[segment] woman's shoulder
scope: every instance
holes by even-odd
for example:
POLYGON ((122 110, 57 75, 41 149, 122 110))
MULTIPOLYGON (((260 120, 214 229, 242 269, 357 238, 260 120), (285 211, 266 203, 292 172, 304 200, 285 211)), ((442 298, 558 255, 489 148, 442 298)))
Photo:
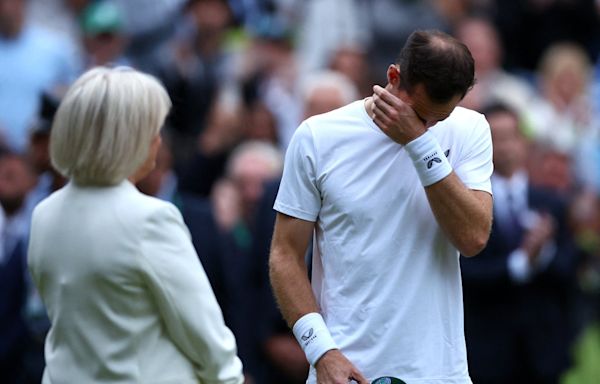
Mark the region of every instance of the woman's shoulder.
POLYGON ((71 216, 92 215, 106 217, 117 217, 120 222, 138 222, 143 221, 161 212, 171 212, 178 209, 172 204, 154 197, 143 194, 130 182, 126 181, 121 184, 109 187, 82 187, 70 183, 41 201, 34 209, 34 218, 41 218, 47 216, 53 217, 57 215, 63 216, 71 216))
POLYGON ((116 212, 120 213, 121 215, 137 221, 141 221, 150 220, 157 216, 162 217, 176 215, 179 213, 178 209, 170 202, 151 196, 141 193, 136 187, 131 184, 129 184, 125 194, 116 200, 116 212))

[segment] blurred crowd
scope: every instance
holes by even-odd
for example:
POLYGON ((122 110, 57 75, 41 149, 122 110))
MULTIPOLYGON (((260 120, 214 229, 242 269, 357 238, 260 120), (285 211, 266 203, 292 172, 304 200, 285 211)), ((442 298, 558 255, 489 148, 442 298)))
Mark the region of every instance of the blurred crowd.
POLYGON ((235 334, 248 383, 304 383, 308 367, 305 357, 280 315, 269 288, 267 258, 275 214, 272 210, 287 144, 300 121, 372 94, 372 84, 385 84, 385 72, 413 29, 437 28, 453 35, 469 47, 475 60, 477 83, 460 105, 485 113, 491 126, 494 151, 495 228, 484 255, 463 262, 466 337, 474 383, 500 383, 509 369, 532 378, 529 382, 598 383, 600 353, 600 1, 594 0, 337 0, 0 0, 0 382, 5 383, 39 383, 43 366, 43 341, 48 325, 43 306, 31 285, 26 269, 29 221, 34 205, 67 182, 51 166, 47 150, 53 115, 67 87, 84 71, 97 65, 130 66, 157 76, 172 97, 173 107, 163 130, 163 143, 155 171, 137 185, 142 192, 173 202, 180 209, 230 328, 235 334), (511 200, 511 188, 530 192, 525 203, 511 200), (520 213, 516 224, 510 222, 512 206, 520 213), (524 258, 512 251, 526 249, 524 258))

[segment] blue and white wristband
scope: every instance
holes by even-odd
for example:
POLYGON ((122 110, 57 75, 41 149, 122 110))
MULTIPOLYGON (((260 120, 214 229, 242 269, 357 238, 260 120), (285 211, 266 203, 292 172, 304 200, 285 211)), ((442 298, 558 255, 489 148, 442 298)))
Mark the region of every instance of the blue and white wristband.
POLYGON ((293 327, 293 332, 298 342, 302 348, 310 364, 313 366, 327 351, 338 348, 329 332, 322 316, 318 313, 313 312, 305 315, 296 321, 293 327))
POLYGON ((452 168, 446 156, 442 150, 436 138, 431 132, 427 131, 422 135, 406 144, 405 148, 412 160, 423 186, 427 187, 443 179, 452 172, 452 168))

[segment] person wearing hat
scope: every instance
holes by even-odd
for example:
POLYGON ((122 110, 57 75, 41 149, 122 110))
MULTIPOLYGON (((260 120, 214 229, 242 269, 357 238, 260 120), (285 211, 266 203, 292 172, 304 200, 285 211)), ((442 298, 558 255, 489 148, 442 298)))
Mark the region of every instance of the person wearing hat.
POLYGON ((121 11, 116 4, 110 1, 93 2, 84 9, 80 17, 80 21, 83 38, 83 44, 85 51, 85 57, 84 61, 87 69, 96 66, 109 65, 114 66, 119 65, 123 65, 127 66, 132 65, 125 55, 125 50, 127 46, 128 40, 124 32, 124 19, 121 11))

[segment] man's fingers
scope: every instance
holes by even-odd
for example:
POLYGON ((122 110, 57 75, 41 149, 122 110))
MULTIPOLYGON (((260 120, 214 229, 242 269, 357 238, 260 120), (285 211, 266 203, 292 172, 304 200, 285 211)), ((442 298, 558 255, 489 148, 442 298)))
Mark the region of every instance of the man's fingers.
POLYGON ((386 103, 392 106, 397 107, 401 107, 402 103, 400 99, 395 96, 384 88, 376 84, 373 88, 374 93, 386 103))
POLYGON ((412 108, 399 98, 380 86, 373 86, 375 93, 373 96, 373 102, 374 108, 378 108, 384 112, 389 117, 394 120, 401 116, 412 119, 418 119, 420 120, 412 108))
POLYGON ((381 127, 380 123, 384 124, 386 126, 392 123, 392 121, 388 114, 387 114, 381 109, 377 107, 376 106, 373 110, 373 120, 381 127))
POLYGON ((370 384, 368 380, 362 375, 362 373, 355 368, 350 378, 351 379, 355 381, 359 384, 370 384))
POLYGON ((396 118, 398 113, 397 112, 394 108, 376 96, 374 96, 373 99, 373 106, 372 110, 373 114, 380 113, 378 114, 383 114, 387 116, 392 119, 396 118))

